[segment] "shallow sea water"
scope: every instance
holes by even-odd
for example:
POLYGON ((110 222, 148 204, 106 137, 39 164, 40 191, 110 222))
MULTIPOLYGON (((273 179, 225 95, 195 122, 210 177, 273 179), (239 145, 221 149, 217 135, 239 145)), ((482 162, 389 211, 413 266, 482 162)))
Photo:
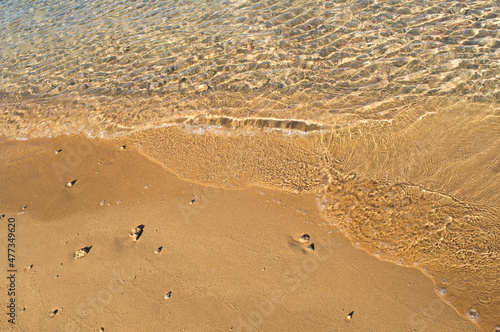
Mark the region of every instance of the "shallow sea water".
POLYGON ((500 1, 173 1, 92 1, 32 0, 0 2, 0 123, 3 137, 21 138, 77 133, 107 137, 127 137, 147 155, 169 166, 168 152, 178 156, 184 152, 173 148, 178 142, 191 147, 177 173, 199 162, 200 172, 184 176, 219 185, 265 185, 297 192, 315 192, 326 219, 345 233, 358 246, 385 260, 422 269, 435 282, 437 294, 487 332, 500 325, 500 211, 500 1))

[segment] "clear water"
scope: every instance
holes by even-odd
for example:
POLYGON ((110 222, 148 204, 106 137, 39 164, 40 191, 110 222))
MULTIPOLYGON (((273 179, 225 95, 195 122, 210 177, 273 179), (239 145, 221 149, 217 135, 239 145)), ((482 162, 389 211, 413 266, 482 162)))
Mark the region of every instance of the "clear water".
POLYGON ((174 124, 180 128, 222 128, 231 138, 218 138, 225 152, 207 144, 205 161, 217 154, 221 163, 211 163, 204 178, 223 183, 227 177, 240 178, 240 183, 270 185, 290 190, 315 192, 325 217, 365 250, 396 263, 421 268, 435 281, 437 292, 461 314, 474 320, 482 329, 492 331, 500 322, 499 204, 500 200, 500 1, 114 1, 33 1, 1 1, 0 6, 0 120, 2 136, 20 138, 76 133, 108 137, 129 137, 157 160, 168 164, 169 139, 162 136, 160 128, 174 124), (238 153, 243 146, 249 154, 238 153), (235 169, 247 169, 240 175, 235 169))

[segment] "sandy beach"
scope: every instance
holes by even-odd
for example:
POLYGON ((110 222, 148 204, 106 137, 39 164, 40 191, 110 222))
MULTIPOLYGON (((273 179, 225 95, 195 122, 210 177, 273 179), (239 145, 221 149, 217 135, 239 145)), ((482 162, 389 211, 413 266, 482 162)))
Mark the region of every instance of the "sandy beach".
POLYGON ((118 0, 96 1, 34 0, 0 2, 0 230, 1 308, 0 331, 468 331, 500 332, 500 14, 498 1, 398 1, 226 0, 154 1, 118 0))
MULTIPOLYGON (((7 221, 15 219, 16 324, 10 324, 4 319, 0 322, 2 330, 26 331, 473 331, 477 329, 470 321, 460 316, 438 296, 431 281, 418 270, 382 261, 355 247, 337 230, 326 223, 319 214, 315 196, 307 193, 295 194, 253 186, 242 189, 217 188, 183 180, 142 155, 132 145, 78 136, 61 136, 56 138, 20 141, 4 140, 0 142, 1 205, 0 238, 7 238, 7 221), (129 235, 139 226, 143 229, 140 237, 129 235)), ((0 292, 6 295, 8 285, 2 282, 0 292)), ((7 252, 7 242, 1 241, 1 251, 7 252)), ((2 269, 7 270, 7 260, 2 260, 2 269)))

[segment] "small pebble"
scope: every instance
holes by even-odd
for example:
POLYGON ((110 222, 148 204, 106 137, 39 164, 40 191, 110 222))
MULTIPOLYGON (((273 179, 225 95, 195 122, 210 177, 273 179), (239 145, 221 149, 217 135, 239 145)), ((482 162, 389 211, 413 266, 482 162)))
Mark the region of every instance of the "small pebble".
POLYGON ((351 320, 353 316, 354 312, 353 310, 352 312, 351 312, 347 315, 347 319, 351 320))
POLYGON ((196 86, 196 90, 199 91, 205 91, 209 89, 209 88, 208 84, 204 83, 202 84, 200 84, 196 86))
POLYGON ((304 234, 300 237, 299 241, 303 243, 305 243, 309 241, 310 239, 310 235, 306 234, 304 234))
POLYGON ((473 322, 477 322, 479 320, 479 316, 480 316, 478 311, 474 309, 469 309, 466 313, 469 319, 473 321, 473 322))
POLYGON ((314 243, 311 243, 307 248, 308 250, 313 251, 315 250, 315 246, 314 243))
POLYGON ((247 49, 247 51, 249 51, 253 50, 254 46, 253 48, 253 40, 247 40, 245 43, 245 45, 247 49))
POLYGON ((60 310, 56 309, 55 310, 54 309, 52 313, 51 311, 50 317, 54 317, 58 312, 60 310))
POLYGON ((163 247, 161 246, 157 248, 154 253, 157 254, 158 254, 162 251, 163 247))
POLYGON ((169 299, 171 296, 172 292, 171 291, 167 293, 164 297, 165 299, 169 299))
POLYGON ((137 241, 141 236, 143 232, 144 226, 145 225, 140 225, 133 229, 132 229, 129 235, 134 241, 137 241))
POLYGON ((71 181, 66 184, 66 187, 70 187, 74 186, 75 182, 76 184, 77 179, 76 179, 72 181, 71 181))
POLYGON ((86 256, 90 251, 92 247, 93 246, 87 246, 89 247, 84 247, 78 250, 74 253, 74 259, 77 259, 86 256))

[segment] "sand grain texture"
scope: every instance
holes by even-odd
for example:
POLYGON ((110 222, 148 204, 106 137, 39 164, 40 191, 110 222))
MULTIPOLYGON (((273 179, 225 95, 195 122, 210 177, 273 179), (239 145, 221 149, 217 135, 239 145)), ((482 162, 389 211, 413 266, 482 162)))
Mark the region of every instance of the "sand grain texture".
MULTIPOLYGON (((132 148, 120 149, 120 145, 108 141, 78 137, 0 142, 1 212, 17 220, 18 271, 17 324, 14 329, 2 317, 1 330, 26 331, 97 331, 102 327, 107 331, 387 331, 473 331, 476 327, 444 303, 434 291, 432 282, 419 271, 379 260, 353 247, 343 235, 322 222, 313 194, 297 195, 255 187, 233 190, 205 186, 182 180, 145 158, 132 148), (144 231, 138 241, 133 242, 127 234, 138 225, 144 225, 144 231), (92 250, 84 258, 74 260, 73 255, 78 249, 91 246, 92 250), (79 179, 70 189, 64 185, 74 179, 79 179), (306 250, 313 242, 315 250, 306 250)), ((5 220, 0 220, 0 238, 6 238, 5 220)), ((6 285, 3 281, 0 291, 4 295, 6 285)), ((4 253, 7 247, 2 240, 1 249, 4 253)))

